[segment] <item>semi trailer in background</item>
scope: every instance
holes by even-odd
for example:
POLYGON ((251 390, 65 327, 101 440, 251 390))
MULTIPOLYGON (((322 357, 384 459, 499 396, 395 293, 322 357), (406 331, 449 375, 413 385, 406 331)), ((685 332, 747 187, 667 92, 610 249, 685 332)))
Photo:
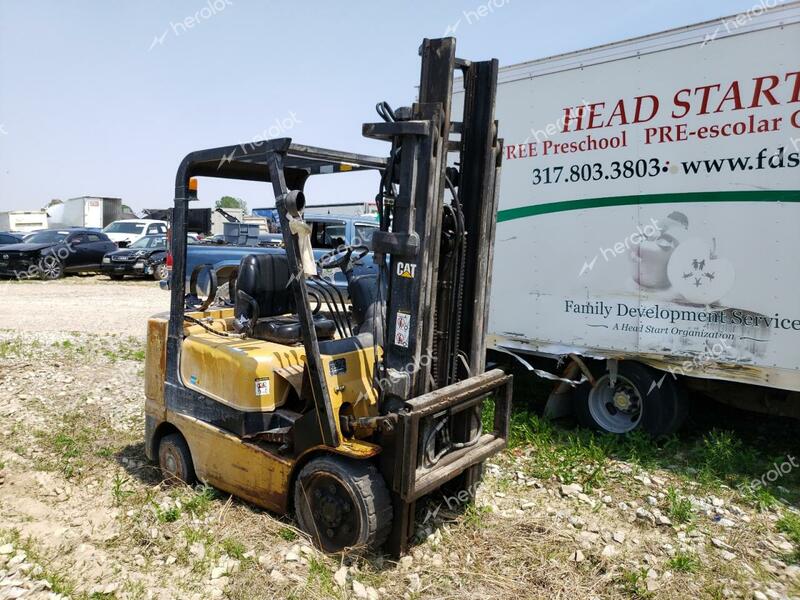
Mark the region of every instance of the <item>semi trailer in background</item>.
POLYGON ((124 209, 121 198, 84 196, 70 199, 58 204, 53 204, 46 209, 49 220, 49 225, 54 228, 76 227, 101 229, 115 221, 127 218, 137 218, 135 214, 129 213, 124 209))
POLYGON ((29 232, 48 228, 48 222, 47 213, 42 210, 38 211, 6 211, 0 212, 0 231, 29 232))
POLYGON ((495 348, 509 351, 563 379, 586 380, 579 386, 556 384, 549 408, 563 410, 564 392, 572 387, 571 406, 581 422, 617 434, 640 428, 656 435, 674 432, 687 412, 687 389, 745 408, 800 418, 800 26, 800 2, 756 6, 748 13, 599 47, 502 68, 496 101, 499 133, 505 142, 489 324, 495 348))

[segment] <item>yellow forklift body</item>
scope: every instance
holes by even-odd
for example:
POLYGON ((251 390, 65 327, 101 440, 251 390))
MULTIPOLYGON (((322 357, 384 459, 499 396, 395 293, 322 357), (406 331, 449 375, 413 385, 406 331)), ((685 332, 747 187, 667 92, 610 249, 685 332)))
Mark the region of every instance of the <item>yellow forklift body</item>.
MULTIPOLYGON (((334 449, 327 446, 312 447, 296 460, 282 456, 266 446, 240 437, 194 417, 168 410, 164 401, 164 384, 166 363, 167 315, 157 315, 149 319, 146 355, 146 414, 153 424, 148 430, 147 446, 153 447, 153 437, 165 423, 180 430, 190 448, 196 473, 199 480, 267 509, 282 513, 288 511, 289 491, 294 473, 310 456, 325 452, 363 459, 374 457, 381 451, 378 445, 354 438, 345 439, 339 428, 340 445, 334 449)), ((240 411, 270 411, 284 405, 292 388, 300 395, 305 356, 302 346, 285 346, 255 339, 225 338, 208 332, 198 325, 185 327, 186 336, 181 349, 181 376, 186 386, 240 411), (269 384, 257 383, 268 379, 269 384)), ((339 354, 322 356, 333 409, 337 416, 342 412, 357 418, 377 415, 377 400, 371 383, 374 352, 372 347, 339 354)), ((225 310, 190 313, 196 319, 213 319, 207 325, 221 332, 231 328, 232 310, 225 310)))

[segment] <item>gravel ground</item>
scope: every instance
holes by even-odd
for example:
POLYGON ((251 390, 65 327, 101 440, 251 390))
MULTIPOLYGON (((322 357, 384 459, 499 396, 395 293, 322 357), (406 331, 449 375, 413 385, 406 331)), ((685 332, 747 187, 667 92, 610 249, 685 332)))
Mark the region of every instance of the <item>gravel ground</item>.
POLYGON ((146 321, 149 316, 169 309, 169 293, 160 289, 157 283, 152 280, 141 280, 127 279, 120 282, 110 280, 104 276, 75 276, 53 282, 0 280, 0 294, 3 298, 3 306, 0 312, 0 329, 11 329, 20 332, 75 332, 112 333, 142 337, 146 336, 146 321))
MULTIPOLYGON (((515 412, 513 447, 488 463, 486 476, 469 507, 443 495, 419 504, 417 543, 398 563, 381 556, 323 555, 313 549, 290 517, 279 518, 209 488, 167 487, 142 452, 144 325, 147 316, 167 309, 169 295, 152 282, 111 282, 101 277, 72 278, 52 283, 9 283, 2 293, 6 303, 0 317, 0 599, 143 599, 271 598, 384 600, 518 598, 598 599, 747 598, 774 600, 800 598, 800 480, 792 467, 765 491, 777 494, 753 497, 737 489, 737 482, 781 463, 795 465, 796 437, 762 456, 732 433, 717 431, 720 424, 660 446, 639 438, 625 444, 540 422, 536 416, 515 412)), ((749 431, 765 420, 745 421, 749 431)), ((763 434, 776 441, 776 429, 763 434)))

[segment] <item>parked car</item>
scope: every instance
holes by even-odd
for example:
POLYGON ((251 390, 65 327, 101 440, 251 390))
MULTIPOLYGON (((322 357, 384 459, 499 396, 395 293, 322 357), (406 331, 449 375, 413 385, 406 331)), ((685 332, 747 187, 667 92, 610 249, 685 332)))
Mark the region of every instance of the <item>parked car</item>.
POLYGON ((24 240, 24 235, 19 233, 11 232, 0 232, 0 245, 9 245, 22 243, 24 240))
MULTIPOLYGON (((102 272, 108 275, 112 280, 121 280, 126 276, 151 277, 157 281, 164 279, 168 272, 166 267, 167 241, 165 235, 149 235, 141 238, 126 248, 115 250, 105 255, 102 260, 102 272)), ((187 239, 187 243, 191 245, 199 243, 191 234, 187 239)))
POLYGON ((165 221, 142 219, 127 219, 113 222, 103 229, 104 233, 121 248, 127 247, 143 237, 149 235, 166 235, 168 228, 168 223, 165 221))
POLYGON ((25 279, 38 278, 46 280, 59 279, 67 273, 100 271, 103 256, 117 247, 104 233, 78 228, 72 229, 44 230, 26 236, 23 242, 0 247, 0 275, 25 279))

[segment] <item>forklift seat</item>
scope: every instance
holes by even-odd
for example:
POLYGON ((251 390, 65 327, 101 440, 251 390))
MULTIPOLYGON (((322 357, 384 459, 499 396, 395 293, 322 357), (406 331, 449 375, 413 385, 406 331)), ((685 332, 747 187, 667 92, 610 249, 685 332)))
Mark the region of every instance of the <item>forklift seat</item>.
MULTIPOLYGON (((254 338, 276 343, 288 345, 302 343, 302 331, 298 318, 291 315, 295 311, 287 258, 284 253, 275 254, 253 254, 243 257, 240 263, 236 287, 235 317, 237 321, 247 319, 251 325, 251 334, 254 338)), ((321 340, 334 338, 336 330, 335 322, 322 316, 315 316, 314 321, 317 338, 321 340)))

